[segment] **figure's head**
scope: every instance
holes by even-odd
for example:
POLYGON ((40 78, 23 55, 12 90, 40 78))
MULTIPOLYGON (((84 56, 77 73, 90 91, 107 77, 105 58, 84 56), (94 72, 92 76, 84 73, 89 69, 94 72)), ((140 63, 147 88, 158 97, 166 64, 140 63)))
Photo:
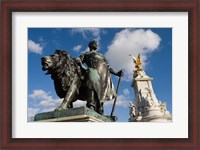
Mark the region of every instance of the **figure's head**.
POLYGON ((88 46, 90 49, 90 51, 98 49, 97 48, 97 42, 95 40, 91 41, 88 45, 88 46))

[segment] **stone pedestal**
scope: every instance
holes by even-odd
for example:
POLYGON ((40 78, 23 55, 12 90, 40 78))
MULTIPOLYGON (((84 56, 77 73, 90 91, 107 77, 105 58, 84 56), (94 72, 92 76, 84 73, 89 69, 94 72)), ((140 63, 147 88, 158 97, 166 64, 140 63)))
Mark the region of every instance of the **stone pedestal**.
POLYGON ((44 113, 36 114, 34 118, 34 121, 41 122, 112 122, 109 118, 99 114, 92 110, 86 107, 78 107, 80 108, 76 108, 59 111, 46 112, 44 113))
POLYGON ((169 112, 167 111, 166 104, 165 102, 158 101, 155 94, 153 90, 152 81, 153 79, 146 75, 146 74, 144 71, 134 79, 132 83, 132 87, 134 88, 135 94, 135 99, 134 103, 131 103, 130 110, 130 117, 129 121, 132 122, 170 122, 173 120, 172 119, 169 112))

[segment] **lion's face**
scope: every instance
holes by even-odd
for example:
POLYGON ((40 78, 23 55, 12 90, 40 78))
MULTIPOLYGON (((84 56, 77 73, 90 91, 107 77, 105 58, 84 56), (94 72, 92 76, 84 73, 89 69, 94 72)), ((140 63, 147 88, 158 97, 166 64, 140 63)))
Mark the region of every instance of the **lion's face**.
POLYGON ((51 69, 55 67, 57 63, 58 61, 59 63, 60 58, 59 54, 55 53, 55 54, 49 56, 45 56, 41 58, 42 68, 43 71, 51 69))

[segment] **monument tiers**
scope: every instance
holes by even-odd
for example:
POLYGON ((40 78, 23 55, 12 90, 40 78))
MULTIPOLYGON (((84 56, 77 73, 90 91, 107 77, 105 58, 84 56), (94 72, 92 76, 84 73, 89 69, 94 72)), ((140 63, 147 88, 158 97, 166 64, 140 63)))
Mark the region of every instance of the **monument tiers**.
POLYGON ((150 78, 141 67, 141 63, 140 56, 139 54, 137 59, 133 57, 135 65, 136 70, 134 71, 133 78, 132 87, 134 88, 135 94, 135 99, 134 103, 130 103, 130 115, 129 122, 170 122, 173 120, 172 119, 168 110, 167 112, 166 104, 167 106, 166 102, 162 102, 157 99, 152 86, 152 82, 153 78, 150 78))
MULTIPOLYGON (((149 77, 141 67, 142 61, 141 63, 140 57, 140 53, 137 58, 133 57, 134 62, 136 70, 134 72, 133 77, 134 79, 132 83, 132 87, 134 88, 135 94, 135 99, 134 103, 130 102, 130 115, 129 122, 171 122, 172 120, 170 114, 167 110, 165 102, 158 101, 152 87, 152 81, 153 79, 149 77)), ((93 110, 86 107, 81 107, 79 108, 75 108, 60 110, 58 109, 55 111, 50 112, 42 113, 35 115, 34 120, 34 121, 41 122, 111 122, 117 118, 114 116, 109 117, 104 116, 93 110), (115 119, 112 118, 115 117, 115 119)), ((43 63, 44 66, 47 63, 43 63)))

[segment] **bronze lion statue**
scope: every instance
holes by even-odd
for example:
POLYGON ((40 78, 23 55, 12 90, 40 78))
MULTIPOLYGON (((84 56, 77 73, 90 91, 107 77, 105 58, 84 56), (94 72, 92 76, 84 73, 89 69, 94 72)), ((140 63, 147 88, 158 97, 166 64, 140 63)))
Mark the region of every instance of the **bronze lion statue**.
POLYGON ((77 99, 86 101, 86 88, 84 87, 83 72, 84 70, 77 64, 75 59, 71 57, 67 51, 60 50, 56 50, 54 54, 52 55, 46 56, 41 58, 42 68, 43 71, 47 71, 46 75, 47 74, 50 74, 52 79, 53 79, 54 83, 55 90, 57 94, 60 98, 64 98, 63 102, 62 103, 56 110, 62 110, 70 108, 73 108, 73 101, 74 103, 77 99))

